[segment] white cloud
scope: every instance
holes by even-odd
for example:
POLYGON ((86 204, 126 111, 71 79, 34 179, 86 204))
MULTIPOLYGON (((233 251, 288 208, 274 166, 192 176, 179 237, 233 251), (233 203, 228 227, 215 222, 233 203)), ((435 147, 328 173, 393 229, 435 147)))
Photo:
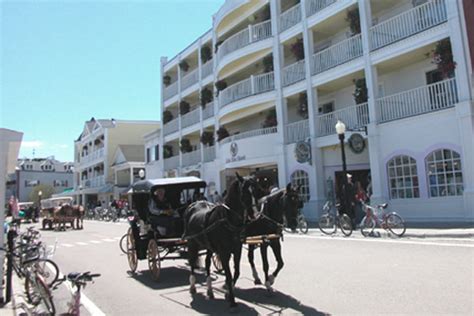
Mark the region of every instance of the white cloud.
POLYGON ((44 143, 36 140, 37 141, 22 141, 21 147, 24 148, 39 148, 43 147, 44 143))

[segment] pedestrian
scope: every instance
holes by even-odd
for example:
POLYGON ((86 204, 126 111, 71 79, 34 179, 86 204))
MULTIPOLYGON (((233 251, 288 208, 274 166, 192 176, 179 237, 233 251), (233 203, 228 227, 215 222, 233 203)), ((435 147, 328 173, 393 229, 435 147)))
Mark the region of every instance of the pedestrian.
POLYGON ((368 197, 367 196, 366 192, 364 190, 360 181, 357 181, 355 187, 356 185, 355 200, 356 200, 355 205, 355 219, 356 223, 360 223, 362 219, 364 216, 364 211, 362 206, 362 202, 366 202, 368 197))
POLYGON ((223 199, 222 196, 219 195, 218 191, 215 191, 214 194, 214 202, 217 203, 223 203, 223 199))
POLYGON ((348 173, 347 176, 347 182, 343 188, 343 195, 344 199, 345 213, 351 218, 353 225, 354 227, 355 225, 355 214, 354 209, 356 200, 355 199, 355 190, 354 185, 352 182, 352 175, 348 173))

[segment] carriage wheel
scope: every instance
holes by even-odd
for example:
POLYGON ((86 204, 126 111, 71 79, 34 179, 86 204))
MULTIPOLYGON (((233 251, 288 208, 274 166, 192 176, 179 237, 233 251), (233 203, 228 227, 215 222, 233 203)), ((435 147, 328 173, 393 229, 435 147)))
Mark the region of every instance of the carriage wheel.
POLYGON ((137 268, 138 260, 136 251, 135 242, 133 235, 131 228, 127 236, 127 257, 129 265, 131 272, 135 272, 137 268))
POLYGON ((159 253, 158 246, 155 240, 154 239, 150 239, 148 244, 147 255, 149 269, 155 281, 158 280, 160 273, 161 265, 159 253))
POLYGON ((222 263, 218 255, 217 254, 213 254, 212 258, 212 262, 214 266, 214 267, 218 273, 219 273, 223 272, 223 268, 222 263))

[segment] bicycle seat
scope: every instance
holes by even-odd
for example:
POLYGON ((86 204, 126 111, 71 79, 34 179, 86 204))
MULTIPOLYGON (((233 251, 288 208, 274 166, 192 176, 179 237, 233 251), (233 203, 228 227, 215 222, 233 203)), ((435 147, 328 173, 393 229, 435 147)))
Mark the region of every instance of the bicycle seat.
POLYGON ((384 209, 388 207, 388 203, 383 203, 385 204, 379 204, 378 207, 380 207, 384 209))

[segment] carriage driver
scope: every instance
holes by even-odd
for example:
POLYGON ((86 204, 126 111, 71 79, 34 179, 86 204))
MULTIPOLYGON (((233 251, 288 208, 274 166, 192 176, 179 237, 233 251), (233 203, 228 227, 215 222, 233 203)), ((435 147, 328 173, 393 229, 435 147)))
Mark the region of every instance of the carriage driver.
POLYGON ((174 214, 173 213, 172 208, 170 202, 167 200, 166 195, 165 189, 161 188, 158 188, 153 194, 153 202, 150 208, 150 212, 155 215, 165 215, 169 216, 174 214))

